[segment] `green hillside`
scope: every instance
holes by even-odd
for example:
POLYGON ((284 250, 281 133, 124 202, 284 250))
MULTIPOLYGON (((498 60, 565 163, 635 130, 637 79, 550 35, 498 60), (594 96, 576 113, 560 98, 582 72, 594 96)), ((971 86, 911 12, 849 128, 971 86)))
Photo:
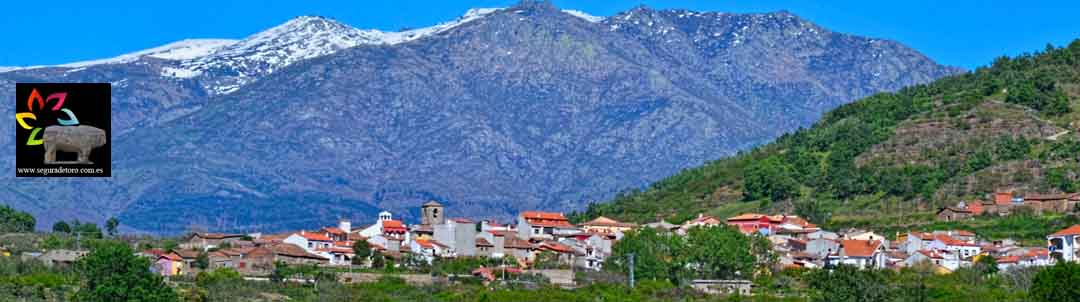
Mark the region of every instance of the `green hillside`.
POLYGON ((915 225, 930 219, 928 213, 939 206, 982 196, 997 189, 1047 193, 1080 190, 1080 135, 1080 39, 1063 48, 1048 46, 1042 52, 995 60, 991 66, 892 93, 882 93, 836 108, 811 127, 782 136, 772 143, 674 175, 645 189, 621 193, 611 202, 591 205, 584 213, 575 213, 575 217, 609 216, 639 222, 655 221, 659 217, 678 222, 703 212, 723 216, 749 211, 797 213, 830 227, 865 226, 868 221, 915 225))

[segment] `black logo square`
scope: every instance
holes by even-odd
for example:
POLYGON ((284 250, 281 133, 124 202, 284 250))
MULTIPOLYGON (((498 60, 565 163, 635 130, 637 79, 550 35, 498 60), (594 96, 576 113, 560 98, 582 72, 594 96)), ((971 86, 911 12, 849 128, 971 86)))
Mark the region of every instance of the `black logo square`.
POLYGON ((111 177, 111 85, 107 83, 16 83, 16 117, 16 177, 111 177))

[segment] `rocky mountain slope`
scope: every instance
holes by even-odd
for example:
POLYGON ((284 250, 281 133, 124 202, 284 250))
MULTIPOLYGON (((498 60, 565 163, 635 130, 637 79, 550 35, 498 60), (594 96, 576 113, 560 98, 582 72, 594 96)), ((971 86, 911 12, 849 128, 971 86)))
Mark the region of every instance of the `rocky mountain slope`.
MULTIPOLYGON (((376 209, 389 209, 407 218, 421 201, 434 198, 449 205, 450 214, 505 219, 520 209, 572 210, 626 188, 640 186, 689 167, 757 145, 815 120, 823 112, 857 98, 924 82, 957 72, 897 43, 833 32, 788 13, 732 14, 637 8, 605 19, 557 9, 545 3, 524 2, 511 8, 475 10, 460 19, 433 27, 398 33, 358 30, 325 18, 302 17, 242 40, 212 43, 202 55, 174 59, 145 56, 114 64, 24 69, 0 73, 0 93, 11 93, 15 81, 97 81, 114 83, 114 178, 105 180, 6 180, 0 199, 36 214, 47 224, 56 219, 98 220, 115 215, 136 231, 179 232, 194 224, 221 230, 275 230, 323 223, 341 217, 367 220, 376 209)), ((11 168, 14 159, 0 156, 0 162, 11 168)))

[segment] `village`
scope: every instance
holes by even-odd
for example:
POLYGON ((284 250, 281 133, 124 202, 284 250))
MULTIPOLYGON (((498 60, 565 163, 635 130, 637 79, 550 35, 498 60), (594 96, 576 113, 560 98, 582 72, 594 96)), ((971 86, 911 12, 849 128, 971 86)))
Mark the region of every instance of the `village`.
MULTIPOLYGON (((982 258, 991 256, 1001 272, 1020 267, 1053 265, 1058 261, 1078 261, 1079 224, 1046 235, 1047 246, 1022 246, 1010 238, 982 238, 968 230, 913 230, 881 235, 867 229, 826 230, 798 216, 746 213, 724 219, 702 214, 681 224, 672 224, 663 220, 639 225, 601 216, 575 225, 562 213, 522 211, 513 223, 446 217, 447 208, 434 200, 420 206, 420 223, 407 224, 386 210, 361 227, 354 227, 352 221, 340 220, 334 225, 315 229, 271 234, 235 234, 196 232, 186 235, 175 249, 147 249, 138 254, 152 259, 152 271, 165 277, 194 275, 200 272, 228 268, 256 281, 271 275, 277 265, 311 265, 319 267, 363 270, 374 266, 376 256, 390 260, 392 266, 430 264, 441 259, 476 258, 501 260, 497 266, 472 268, 469 276, 489 283, 506 277, 499 272, 532 272, 543 275, 556 285, 571 288, 575 286, 573 271, 600 271, 613 254, 613 248, 625 234, 643 227, 674 236, 684 236, 694 227, 732 227, 744 235, 766 237, 777 259, 775 270, 796 268, 819 269, 846 265, 866 269, 898 269, 920 265, 931 265, 935 273, 948 274, 960 268, 972 266, 982 258), (358 259, 356 247, 360 240, 370 252, 358 259), (540 267, 540 261, 555 262, 540 267)), ((1009 215, 1024 208, 1034 211, 1068 212, 1080 203, 1080 193, 1071 194, 1022 196, 1008 192, 991 194, 991 202, 975 200, 939 209, 937 219, 944 221, 971 219, 978 215, 1009 215)), ((694 280, 692 285, 702 291, 750 294, 750 280, 694 280)), ((69 265, 87 252, 76 250, 50 250, 25 255, 53 265, 69 265)), ((338 279, 344 282, 362 282, 362 275, 341 274, 338 279)))

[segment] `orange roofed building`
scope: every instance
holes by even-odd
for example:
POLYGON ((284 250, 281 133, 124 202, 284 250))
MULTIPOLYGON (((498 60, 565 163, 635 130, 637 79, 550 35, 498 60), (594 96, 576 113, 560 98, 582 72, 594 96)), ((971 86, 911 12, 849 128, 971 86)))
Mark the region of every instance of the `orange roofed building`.
POLYGON ((1056 259, 1060 257, 1063 261, 1070 261, 1075 262, 1079 260, 1077 249, 1080 245, 1077 241, 1080 237, 1080 225, 1074 225, 1069 227, 1048 235, 1047 238, 1051 255, 1053 255, 1052 259, 1056 259))
POLYGON ((768 234, 773 234, 783 230, 795 233, 802 231, 809 232, 820 230, 820 228, 804 219, 797 216, 777 215, 768 215, 753 213, 747 213, 736 216, 727 219, 727 224, 734 226, 741 232, 745 234, 756 232, 760 232, 768 234))
POLYGON ((558 236, 572 235, 581 231, 577 227, 570 223, 568 219, 561 213, 557 213, 534 211, 524 211, 519 214, 518 219, 518 233, 522 238, 535 239, 553 239, 558 236))
POLYGON ((624 233, 633 229, 637 225, 630 223, 620 222, 610 218, 602 216, 579 225, 585 232, 603 234, 614 234, 618 232, 624 233))

